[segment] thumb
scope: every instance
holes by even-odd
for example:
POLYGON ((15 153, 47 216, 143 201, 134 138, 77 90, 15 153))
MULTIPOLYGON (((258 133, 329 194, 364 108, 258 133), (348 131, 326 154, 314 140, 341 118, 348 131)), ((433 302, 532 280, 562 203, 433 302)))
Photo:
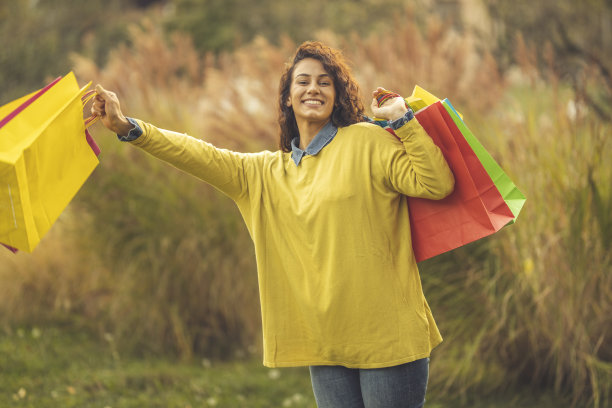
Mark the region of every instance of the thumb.
POLYGON ((377 87, 377 89, 372 93, 374 98, 376 98, 379 94, 388 92, 385 88, 381 87, 377 87))
POLYGON ((100 84, 97 84, 95 88, 96 94, 103 98, 104 100, 108 99, 109 93, 108 91, 103 88, 100 84))
POLYGON ((373 111, 379 108, 378 103, 376 99, 377 98, 373 98, 371 104, 371 108, 373 111))

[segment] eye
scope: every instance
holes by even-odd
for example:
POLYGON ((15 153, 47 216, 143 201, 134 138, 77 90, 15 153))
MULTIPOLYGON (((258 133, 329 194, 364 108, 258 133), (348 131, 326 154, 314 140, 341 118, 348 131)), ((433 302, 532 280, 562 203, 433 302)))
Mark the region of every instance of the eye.
POLYGON ((322 86, 327 86, 331 85, 331 82, 327 81, 321 81, 320 84, 322 86))

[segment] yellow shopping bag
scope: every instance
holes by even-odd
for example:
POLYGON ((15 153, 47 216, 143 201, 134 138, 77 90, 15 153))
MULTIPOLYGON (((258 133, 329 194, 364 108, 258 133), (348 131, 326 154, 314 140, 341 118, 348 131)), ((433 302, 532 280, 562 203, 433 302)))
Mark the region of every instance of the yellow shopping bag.
POLYGON ((92 93, 86 93, 89 84, 80 90, 73 72, 53 82, 41 90, 0 107, 0 243, 28 252, 32 251, 59 216, 97 165, 99 160, 87 140, 85 123, 83 119, 83 97, 92 93))
MULTIPOLYGON (((434 95, 417 85, 416 84, 410 97, 405 98, 406 102, 415 113, 422 109, 435 103, 441 100, 434 95)), ((463 115, 460 113, 455 111, 460 118, 463 119, 463 115)))

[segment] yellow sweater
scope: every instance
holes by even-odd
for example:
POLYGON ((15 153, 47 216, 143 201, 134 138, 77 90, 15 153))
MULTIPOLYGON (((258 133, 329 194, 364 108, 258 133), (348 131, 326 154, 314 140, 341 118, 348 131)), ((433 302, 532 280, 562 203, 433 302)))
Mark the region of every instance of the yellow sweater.
POLYGON ((443 198, 453 190, 454 178, 441 153, 414 118, 396 131, 402 143, 377 125, 360 123, 339 129, 334 139, 316 155, 304 157, 298 167, 291 159, 291 154, 282 152, 239 153, 223 149, 186 135, 159 129, 149 124, 138 121, 144 133, 132 143, 153 155, 211 184, 236 202, 254 242, 257 262, 264 342, 264 365, 271 367, 315 365, 342 365, 355 368, 376 368, 397 365, 426 357, 442 340, 422 291, 420 279, 412 248, 406 195, 434 199, 443 198))

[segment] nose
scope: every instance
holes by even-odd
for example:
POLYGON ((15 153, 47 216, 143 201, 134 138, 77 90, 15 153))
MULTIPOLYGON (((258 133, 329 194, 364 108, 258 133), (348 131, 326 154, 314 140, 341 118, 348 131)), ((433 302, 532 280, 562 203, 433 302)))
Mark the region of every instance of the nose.
POLYGON ((316 81, 312 81, 309 85, 307 89, 307 92, 308 94, 319 93, 319 87, 316 81))

